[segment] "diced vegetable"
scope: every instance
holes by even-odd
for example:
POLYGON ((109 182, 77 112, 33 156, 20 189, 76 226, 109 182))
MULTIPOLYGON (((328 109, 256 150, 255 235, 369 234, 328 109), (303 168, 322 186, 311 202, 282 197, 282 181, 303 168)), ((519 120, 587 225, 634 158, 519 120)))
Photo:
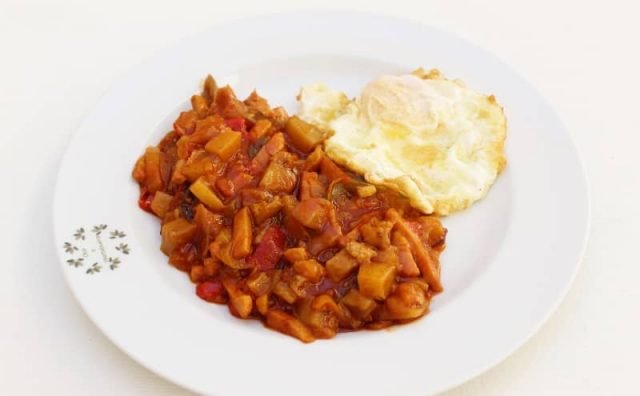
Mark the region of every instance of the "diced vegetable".
POLYGON ((297 261, 306 260, 309 258, 309 255, 305 248, 301 247, 296 247, 298 248, 291 248, 284 251, 284 257, 291 263, 293 263, 297 261))
POLYGON ((190 157, 190 155, 197 149, 197 144, 191 141, 191 139, 187 136, 181 136, 176 143, 176 147, 177 155, 179 159, 185 160, 190 157))
POLYGON ((323 309, 317 309, 313 307, 314 303, 318 298, 312 300, 308 298, 298 302, 296 312, 301 321, 310 328, 315 337, 326 339, 335 337, 339 323, 335 315, 331 311, 323 309))
POLYGON ((271 161, 264 174, 259 184, 260 186, 273 193, 290 193, 295 188, 296 180, 296 175, 293 170, 280 163, 273 161, 271 161))
POLYGON ((372 262, 361 264, 358 273, 358 286, 360 291, 364 296, 375 299, 382 300, 386 298, 391 290, 396 274, 396 266, 394 263, 372 262))
POLYGON ((264 202, 253 204, 250 207, 252 213, 257 224, 261 224, 268 219, 274 216, 282 209, 283 205, 280 199, 275 199, 270 202, 264 202))
POLYGON ((190 241, 197 232, 197 226, 188 222, 188 221, 182 218, 178 218, 163 225, 161 230, 162 238, 162 243, 161 248, 162 252, 168 255, 172 253, 174 249, 190 241))
POLYGON ((252 310, 253 306, 253 300, 250 295, 246 294, 240 294, 235 296, 230 297, 230 303, 232 308, 233 308, 232 312, 236 313, 240 318, 246 319, 250 314, 252 310))
POLYGON ((321 173, 327 177, 329 181, 342 180, 349 180, 349 176, 337 165, 335 163, 325 156, 324 155, 320 164, 321 173))
POLYGON ((204 259, 203 263, 204 273, 206 276, 211 278, 217 276, 220 271, 220 266, 221 266, 220 262, 216 259, 212 257, 209 257, 204 259))
POLYGON ((185 182, 187 179, 181 171, 185 163, 185 160, 181 159, 176 162, 173 172, 171 176, 170 183, 174 185, 179 185, 185 182))
POLYGON ((246 130, 246 122, 244 118, 238 117, 236 118, 231 118, 226 120, 226 125, 230 128, 235 131, 241 132, 245 132, 246 130))
POLYGON ((338 244, 344 246, 345 243, 340 224, 337 220, 336 212, 334 208, 330 207, 328 211, 328 221, 321 233, 310 240, 308 244, 308 250, 312 255, 316 255, 326 249, 333 247, 338 244))
POLYGON ((272 126, 272 124, 269 120, 265 119, 259 119, 254 125, 250 132, 251 136, 254 141, 266 135, 269 130, 272 126))
POLYGON ((157 191, 155 194, 150 206, 152 210, 158 217, 163 218, 166 214, 169 209, 170 204, 173 199, 173 196, 162 191, 157 191))
POLYGON ((135 164, 134 168, 132 172, 132 176, 137 182, 141 184, 145 182, 145 155, 141 155, 138 159, 135 164))
POLYGON ((203 94, 211 101, 215 98, 215 95, 218 87, 216 82, 214 78, 210 75, 208 75, 205 80, 204 85, 204 90, 203 94))
POLYGON ((293 304, 298 298, 297 294, 294 292, 288 284, 282 281, 278 281, 274 286, 272 292, 274 294, 290 304, 293 304))
POLYGON ((424 289, 415 282, 407 282, 399 284, 391 295, 386 299, 382 316, 386 320, 405 320, 414 319, 425 314, 429 307, 429 299, 426 297, 424 289))
POLYGON ((265 233, 262 239, 252 254, 247 257, 247 262, 251 264, 260 270, 269 270, 274 268, 284 252, 285 238, 284 234, 281 228, 277 226, 271 226, 265 233))
POLYGON ((404 236, 396 230, 393 234, 393 245, 397 248, 399 264, 399 274, 403 276, 420 276, 420 271, 415 261, 411 252, 410 244, 404 236))
POLYGON ((202 117, 206 115, 208 111, 208 104, 204 97, 200 95, 193 95, 191 98, 191 102, 193 110, 196 112, 199 117, 202 117))
POLYGON ((276 309, 268 311, 266 318, 266 322, 267 326, 273 329, 295 337, 306 343, 313 342, 315 338, 309 329, 296 318, 280 310, 274 310, 276 309))
POLYGON ((193 283, 197 283, 203 281, 206 277, 203 265, 195 265, 191 267, 190 274, 190 278, 193 283))
POLYGON ((295 271, 306 278, 312 282, 316 282, 320 281, 324 274, 324 267, 314 259, 305 260, 295 261, 293 267, 295 271))
POLYGON ((196 294, 202 299, 209 302, 222 303, 226 302, 225 290, 221 282, 216 280, 208 280, 203 282, 199 283, 196 289, 196 294))
POLYGON ((232 89, 228 85, 223 87, 219 87, 216 91, 216 94, 214 99, 217 112, 226 119, 231 118, 244 118, 247 114, 247 109, 245 104, 238 100, 232 89))
POLYGON ((222 161, 226 161, 240 149, 241 145, 241 134, 237 132, 228 130, 220 133, 208 142, 205 147, 205 150, 218 156, 222 161))
POLYGON ((190 157, 182 166, 179 172, 191 182, 193 182, 202 177, 214 175, 219 165, 213 157, 203 151, 195 151, 190 157))
POLYGON ((255 272, 248 278, 246 284, 250 291, 256 296, 261 296, 268 293, 272 286, 273 280, 273 276, 271 276, 266 272, 259 271, 261 272, 255 272))
POLYGON ((442 291, 442 285, 440 281, 439 270, 437 263, 422 243, 417 235, 410 229, 405 221, 395 209, 389 209, 387 212, 387 216, 390 221, 394 222, 398 230, 407 240, 411 246, 413 252, 417 263, 423 276, 435 292, 442 291))
POLYGON ((433 216, 424 216, 418 219, 420 224, 421 224, 424 231, 428 236, 427 238, 427 242, 431 247, 437 246, 443 244, 446 236, 447 230, 442 225, 440 221, 437 217, 433 216))
POLYGON ((272 116, 273 111, 271 109, 266 99, 257 94, 258 93, 254 90, 244 101, 250 111, 259 113, 265 116, 272 116))
POLYGON ((360 228, 362 236, 365 242, 382 249, 387 248, 390 244, 391 231, 393 227, 393 223, 388 221, 383 221, 374 217, 360 228))
POLYGON ((198 226, 204 233, 207 236, 213 237, 217 234, 224 228, 225 220, 224 216, 214 213, 209 210, 202 204, 197 204, 195 207, 194 223, 198 225, 198 226))
POLYGON ((144 169, 145 179, 144 183, 147 189, 150 193, 154 193, 159 190, 163 189, 164 185, 161 170, 161 161, 162 153, 157 147, 150 147, 146 149, 144 163, 145 168, 144 169))
POLYGON ((324 156, 324 153, 321 146, 319 144, 309 156, 308 156, 303 165, 303 170, 309 172, 315 171, 319 168, 321 163, 324 156))
POLYGON ((265 170, 272 156, 285 148, 285 140, 283 134, 279 132, 274 134, 268 142, 260 149, 251 162, 251 168, 254 173, 259 173, 265 170))
POLYGON ((295 294, 299 298, 305 298, 309 296, 308 289, 309 283, 307 279, 303 276, 296 274, 294 274, 289 280, 288 284, 290 288, 295 294))
POLYGON ((241 259, 234 258, 231 251, 232 249, 232 235, 230 229, 225 228, 218 233, 215 240, 211 243, 209 248, 212 255, 221 261, 227 266, 234 269, 244 269, 253 267, 251 263, 241 259))
POLYGON ((323 198, 327 195, 326 188, 320 180, 317 173, 313 172, 303 172, 300 181, 300 201, 305 200, 311 198, 323 198))
POLYGON ((196 122, 195 129, 191 135, 187 137, 182 137, 188 140, 188 142, 199 145, 205 144, 208 142, 224 128, 226 124, 223 118, 217 115, 211 115, 196 122))
POLYGON ((258 311, 261 315, 266 316, 269 310, 269 296, 267 293, 256 298, 255 304, 258 311))
POLYGON ((295 116, 289 118, 285 126, 285 130, 288 135, 291 142, 296 148, 303 152, 310 152, 316 146, 328 137, 328 134, 316 127, 295 116))
POLYGON ((210 209, 216 211, 222 210, 224 207, 224 205, 220 199, 213 190, 209 187, 205 181, 201 178, 194 183, 190 186, 190 191, 204 204, 210 209))
POLYGON ((351 312, 359 318, 365 319, 370 316, 370 315, 377 306, 374 300, 364 296, 356 289, 352 289, 343 297, 342 302, 351 312))
POLYGON ((182 112, 179 117, 174 124, 174 129, 178 134, 183 135, 189 135, 193 132, 195 127, 195 123, 199 115, 194 111, 188 111, 186 112, 182 112))
POLYGON ((359 262, 364 263, 370 261, 377 253, 377 251, 369 246, 363 243, 353 241, 346 244, 345 248, 347 252, 359 262))
POLYGON ((338 282, 342 280, 358 267, 358 261, 354 258, 344 249, 343 249, 326 262, 326 271, 329 278, 335 282, 338 282))
POLYGON ((169 256, 169 263, 171 264, 179 270, 185 272, 190 272, 192 266, 197 265, 200 258, 197 249, 192 243, 188 242, 174 249, 169 256))
POLYGON ((358 196, 362 198, 365 198, 376 194, 377 191, 375 186, 371 185, 366 185, 362 186, 357 186, 356 189, 358 196))
POLYGON ((328 219, 331 203, 325 199, 319 198, 312 198, 299 202, 292 210, 291 215, 298 221, 305 226, 312 229, 319 230, 324 226, 328 219))
POLYGON ((233 222, 232 254, 234 258, 242 258, 248 255, 251 251, 251 247, 253 236, 253 228, 248 207, 244 207, 235 214, 233 222))

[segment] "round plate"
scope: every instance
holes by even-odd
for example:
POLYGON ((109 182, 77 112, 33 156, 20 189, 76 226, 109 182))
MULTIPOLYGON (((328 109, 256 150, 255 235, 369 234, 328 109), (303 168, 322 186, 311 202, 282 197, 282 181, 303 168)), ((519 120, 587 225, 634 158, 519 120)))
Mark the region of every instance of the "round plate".
POLYGON ((222 26, 181 43, 139 67, 107 94, 82 124, 69 147, 60 170, 54 201, 54 227, 62 269, 75 296, 93 322, 120 348, 149 369, 178 384, 201 393, 221 395, 325 395, 333 393, 379 395, 420 395, 445 390, 478 374, 505 358, 534 333, 559 303, 576 273, 587 236, 589 207, 586 179, 574 146, 555 112, 522 77, 491 55, 458 38, 416 23, 373 15, 336 11, 328 12, 302 12, 249 19, 222 26), (188 277, 171 267, 160 251, 159 221, 137 208, 138 187, 129 174, 135 161, 147 145, 156 144, 180 111, 188 108, 188 99, 209 72, 244 96, 255 88, 274 105, 285 105, 291 113, 296 112, 295 97, 302 84, 321 81, 355 96, 366 82, 383 73, 404 73, 419 67, 440 69, 447 77, 463 79, 472 89, 494 94, 505 109, 509 122, 507 145, 508 166, 486 198, 469 209, 442 220, 449 230, 448 246, 441 259, 445 291, 434 299, 430 314, 413 323, 383 331, 362 331, 337 335, 335 339, 307 344, 263 328, 258 321, 243 321, 230 316, 226 307, 207 303, 197 298, 188 277))

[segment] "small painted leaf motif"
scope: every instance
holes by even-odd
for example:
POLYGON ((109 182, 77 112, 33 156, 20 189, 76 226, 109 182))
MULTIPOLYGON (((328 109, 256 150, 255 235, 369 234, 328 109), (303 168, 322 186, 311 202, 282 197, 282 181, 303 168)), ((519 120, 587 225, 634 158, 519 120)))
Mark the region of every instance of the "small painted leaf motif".
POLYGON ((110 270, 114 270, 120 267, 124 256, 108 256, 111 254, 131 255, 131 248, 126 240, 127 234, 123 231, 119 229, 109 229, 108 224, 96 224, 87 228, 81 227, 76 229, 72 235, 74 242, 64 242, 62 247, 68 258, 65 263, 75 268, 84 267, 84 273, 92 275, 101 272, 105 272, 107 268, 110 270), (109 239, 114 240, 113 244, 106 244, 104 240, 101 236, 103 234, 108 235, 109 239), (95 234, 95 238, 86 238, 89 232, 95 234))
POLYGON ((108 260, 110 264, 109 268, 112 270, 113 270, 119 267, 119 265, 121 262, 119 258, 108 257, 110 258, 108 260))
POLYGON ((67 263, 72 266, 76 267, 76 268, 81 266, 84 264, 84 260, 83 258, 79 258, 77 259, 70 259, 66 260, 67 263))
POLYGON ((99 224, 101 225, 97 225, 92 228, 92 232, 98 235, 100 235, 107 227, 107 225, 105 224, 99 224))
POLYGON ((110 239, 122 238, 126 237, 126 234, 124 232, 117 230, 115 230, 110 233, 110 239))
POLYGON ((78 251, 78 248, 70 243, 69 242, 65 242, 63 246, 64 249, 66 253, 71 254, 72 254, 76 251, 78 251))
POLYGON ((80 227, 82 228, 77 229, 75 233, 73 235, 76 240, 85 240, 85 232, 84 228, 80 227))
POLYGON ((120 243, 116 248, 116 250, 120 251, 124 254, 127 255, 130 253, 130 249, 128 246, 128 244, 120 243))
POLYGON ((101 266, 96 262, 94 263, 93 263, 91 267, 86 270, 86 273, 89 274, 93 274, 101 271, 101 266))

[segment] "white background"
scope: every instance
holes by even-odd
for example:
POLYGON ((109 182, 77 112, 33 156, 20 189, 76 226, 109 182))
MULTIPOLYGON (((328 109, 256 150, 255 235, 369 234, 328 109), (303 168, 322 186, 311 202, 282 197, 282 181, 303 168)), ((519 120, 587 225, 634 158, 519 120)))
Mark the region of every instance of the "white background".
MULTIPOLYGON (((158 51, 219 22, 255 14, 298 8, 303 3, 292 0, 246 1, 154 1, 110 0, 99 3, 82 0, 40 1, 0 0, 0 312, 0 395, 61 394, 177 395, 190 394, 145 370, 113 346, 85 316, 66 287, 55 256, 51 227, 51 197, 57 166, 74 129, 102 94, 126 72, 158 51)), ((592 232, 582 267, 567 297, 541 331, 513 355, 483 375, 451 391, 450 395, 640 394, 639 364, 640 348, 640 198, 640 11, 634 8, 635 1, 486 0, 482 1, 387 1, 374 4, 372 0, 305 1, 305 7, 346 6, 414 19, 459 35, 492 52, 517 69, 543 93, 563 118, 583 157, 591 183, 593 206, 592 232)))

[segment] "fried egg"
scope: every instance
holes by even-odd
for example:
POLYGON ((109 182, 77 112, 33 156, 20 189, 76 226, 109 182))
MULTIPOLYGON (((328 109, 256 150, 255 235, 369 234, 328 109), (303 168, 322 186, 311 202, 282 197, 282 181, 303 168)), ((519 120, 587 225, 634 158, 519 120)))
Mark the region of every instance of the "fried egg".
POLYGON ((506 164, 504 149, 507 125, 503 109, 492 95, 485 95, 467 88, 462 82, 446 79, 436 70, 425 72, 421 69, 410 74, 400 75, 384 75, 370 82, 355 99, 349 99, 346 94, 319 83, 303 87, 298 98, 300 106, 298 116, 319 127, 332 130, 333 134, 325 143, 325 152, 334 161, 362 175, 370 183, 389 187, 408 197, 413 206, 428 214, 446 215, 466 208, 485 196, 506 164))

